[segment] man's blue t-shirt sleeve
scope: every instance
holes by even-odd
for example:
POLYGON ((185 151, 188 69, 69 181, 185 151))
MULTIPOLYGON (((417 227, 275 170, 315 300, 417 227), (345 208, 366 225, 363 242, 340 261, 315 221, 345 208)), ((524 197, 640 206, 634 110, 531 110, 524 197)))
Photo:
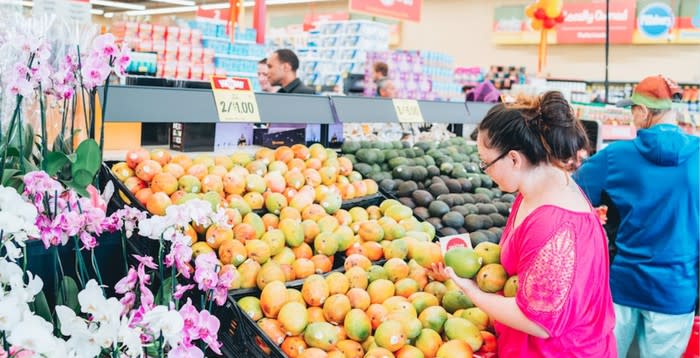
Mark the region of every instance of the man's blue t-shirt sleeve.
POLYGON ((574 179, 588 197, 594 207, 601 205, 601 197, 602 193, 606 188, 606 182, 608 174, 608 164, 607 151, 603 150, 584 161, 583 165, 572 175, 574 179))

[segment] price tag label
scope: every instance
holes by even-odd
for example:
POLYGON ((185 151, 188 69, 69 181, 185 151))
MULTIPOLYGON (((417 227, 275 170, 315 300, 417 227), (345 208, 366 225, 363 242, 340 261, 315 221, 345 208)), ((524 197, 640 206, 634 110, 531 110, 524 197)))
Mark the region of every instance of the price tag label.
POLYGON ((419 104, 416 100, 402 99, 393 99, 393 103, 395 108, 396 114, 400 123, 423 123, 424 121, 419 104))
POLYGON ((249 79, 218 76, 212 76, 211 81, 212 89, 220 122, 237 122, 252 123, 261 121, 257 103, 254 92, 252 90, 249 79))
POLYGON ((453 235, 439 238, 439 242, 443 255, 449 250, 454 248, 461 247, 472 248, 470 237, 468 233, 453 235))

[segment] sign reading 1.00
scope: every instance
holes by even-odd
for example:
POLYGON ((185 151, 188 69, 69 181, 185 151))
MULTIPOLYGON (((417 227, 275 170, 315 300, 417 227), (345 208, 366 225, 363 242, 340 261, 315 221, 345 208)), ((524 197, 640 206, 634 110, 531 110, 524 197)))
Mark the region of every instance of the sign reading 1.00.
POLYGON ((251 88, 250 81, 245 78, 235 78, 219 76, 213 76, 211 79, 212 89, 220 122, 260 122, 260 117, 256 100, 255 95, 251 88))

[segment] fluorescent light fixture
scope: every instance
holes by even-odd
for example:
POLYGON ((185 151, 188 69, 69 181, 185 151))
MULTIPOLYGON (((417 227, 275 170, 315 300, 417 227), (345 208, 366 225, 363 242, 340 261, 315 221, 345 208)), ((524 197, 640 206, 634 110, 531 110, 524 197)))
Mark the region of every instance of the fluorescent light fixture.
POLYGON ((27 7, 33 7, 33 2, 31 1, 22 1, 22 6, 27 7))
POLYGON ((125 15, 130 16, 138 16, 155 15, 162 14, 179 13, 190 12, 194 12, 199 8, 196 6, 185 6, 183 7, 179 7, 159 8, 143 10, 133 11, 128 11, 124 12, 125 15))
POLYGON ((104 13, 104 11, 100 9, 91 9, 91 14, 94 15, 103 15, 104 13))
POLYGON ((103 16, 106 18, 111 18, 115 15, 114 14, 113 12, 107 12, 106 14, 105 12, 103 16))
POLYGON ((144 10, 147 8, 143 5, 134 4, 115 1, 103 0, 90 0, 91 4, 109 7, 117 8, 121 8, 131 10, 144 10))
POLYGON ((196 5, 196 1, 186 0, 150 0, 150 1, 177 5, 186 6, 192 6, 196 5))
MULTIPOLYGON (((310 3, 330 1, 331 0, 267 0, 265 5, 282 5, 293 4, 310 3)), ((226 3, 222 3, 204 4, 199 7, 206 10, 226 9, 230 7, 229 3, 227 1, 226 3)), ((247 0, 249 1, 244 1, 243 6, 246 7, 254 7, 254 1, 247 0)))

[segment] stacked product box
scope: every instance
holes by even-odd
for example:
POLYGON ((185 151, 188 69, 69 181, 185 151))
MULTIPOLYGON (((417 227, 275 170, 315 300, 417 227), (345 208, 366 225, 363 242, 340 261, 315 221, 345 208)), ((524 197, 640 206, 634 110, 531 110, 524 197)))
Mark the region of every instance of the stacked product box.
POLYGON ((256 43, 256 30, 251 28, 243 30, 236 30, 233 44, 228 33, 226 23, 222 22, 203 19, 198 19, 189 23, 192 28, 201 31, 202 35, 202 44, 205 49, 213 52, 214 63, 217 71, 229 76, 249 78, 255 90, 259 90, 258 88, 259 84, 257 80, 257 65, 259 61, 266 57, 267 53, 265 46, 256 43))
POLYGON ((419 51, 408 51, 403 50, 390 52, 377 52, 368 54, 365 70, 365 96, 376 96, 376 85, 372 80, 373 64, 377 62, 383 62, 387 64, 389 69, 388 77, 393 81, 397 91, 396 96, 399 98, 433 100, 455 100, 463 98, 460 91, 462 87, 453 79, 454 69, 454 62, 452 58, 442 53, 419 51))
POLYGON ((457 67, 454 72, 454 78, 456 82, 462 86, 469 86, 474 87, 484 81, 484 70, 480 67, 457 67))
POLYGON ((341 84, 345 73, 364 73, 368 53, 376 51, 386 51, 389 46, 389 27, 385 24, 363 20, 340 21, 320 23, 315 30, 309 33, 306 47, 296 49, 300 58, 301 66, 299 75, 307 84, 322 86, 332 86, 341 84))
POLYGON ((216 73, 214 65, 214 52, 203 48, 201 31, 184 27, 170 26, 140 22, 121 22, 113 24, 111 30, 117 38, 121 39, 131 48, 138 52, 145 52, 156 53, 157 68, 156 75, 160 77, 188 80, 204 80, 216 73))

